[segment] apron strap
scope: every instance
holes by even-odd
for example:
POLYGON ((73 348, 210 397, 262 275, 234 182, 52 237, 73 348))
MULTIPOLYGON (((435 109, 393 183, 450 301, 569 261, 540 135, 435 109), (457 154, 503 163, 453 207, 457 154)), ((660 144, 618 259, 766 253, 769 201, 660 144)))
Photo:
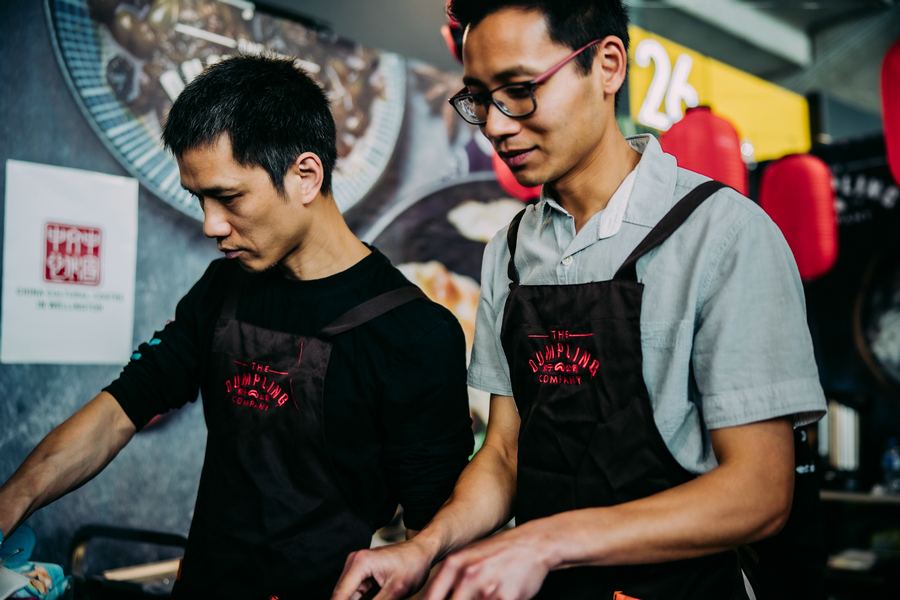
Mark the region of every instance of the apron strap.
POLYGON ((326 339, 354 328, 415 299, 428 297, 417 287, 411 285, 384 293, 358 305, 341 316, 320 331, 317 337, 326 339))
POLYGON ((519 284, 519 278, 515 267, 514 260, 517 242, 517 236, 521 220, 527 208, 516 214, 510 223, 507 234, 507 239, 510 255, 508 266, 508 276, 510 280, 510 290, 519 284))
POLYGON ((237 272, 231 281, 227 295, 222 307, 220 314, 220 319, 235 319, 236 312, 248 273, 243 268, 238 267, 237 272))
POLYGON ((699 185, 685 196, 666 214, 640 243, 617 271, 614 280, 620 280, 637 281, 636 270, 636 264, 639 259, 668 239, 687 219, 700 204, 717 191, 727 186, 723 183, 712 180, 699 185))

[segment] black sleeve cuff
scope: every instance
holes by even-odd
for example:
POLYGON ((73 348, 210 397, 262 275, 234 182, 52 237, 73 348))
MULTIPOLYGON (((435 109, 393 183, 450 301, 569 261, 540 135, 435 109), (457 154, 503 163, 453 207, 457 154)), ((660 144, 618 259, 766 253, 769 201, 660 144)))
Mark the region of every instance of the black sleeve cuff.
POLYGON ((156 416, 157 412, 149 407, 133 400, 127 393, 127 386, 123 385, 120 380, 116 380, 102 390, 114 397, 138 431, 142 430, 151 419, 156 416))

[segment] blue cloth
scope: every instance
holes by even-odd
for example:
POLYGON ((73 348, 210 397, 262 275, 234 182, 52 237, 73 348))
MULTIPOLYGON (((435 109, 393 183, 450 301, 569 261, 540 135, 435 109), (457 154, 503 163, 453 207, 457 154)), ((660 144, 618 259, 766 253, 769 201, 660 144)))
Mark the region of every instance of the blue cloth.
POLYGON ((37 598, 41 600, 56 600, 68 589, 69 577, 65 576, 61 565, 31 561, 10 569, 33 580, 36 578, 34 574, 38 566, 46 571, 50 580, 49 584, 44 578, 45 588, 38 589, 34 583, 30 583, 25 587, 14 593, 10 598, 37 598))
MULTIPOLYGON (((825 398, 821 388, 806 319, 805 298, 794 258, 780 230, 756 204, 728 188, 707 199, 672 237, 637 263, 637 278, 645 284, 641 321, 643 373, 653 407, 655 422, 669 450, 684 467, 697 475, 717 466, 707 431, 791 415, 796 427, 816 421, 825 414, 825 398)), ((576 235, 573 217, 548 196, 527 209, 520 226, 515 263, 522 285, 562 285, 608 280, 651 229, 686 193, 709 178, 677 167, 675 157, 663 153, 654 136, 647 135, 628 138, 630 145, 643 155, 635 171, 623 182, 605 209, 593 216, 576 235)), ((468 373, 468 385, 491 393, 512 396, 508 366, 499 337, 508 289, 507 265, 509 257, 505 227, 490 241, 485 252, 473 350, 468 373)))
POLYGON ((42 582, 47 588, 41 591, 31 583, 9 596, 11 598, 38 598, 42 600, 54 600, 62 595, 68 588, 69 577, 65 576, 62 567, 56 564, 30 561, 36 542, 36 537, 33 531, 29 527, 22 525, 10 537, 4 540, 2 532, 0 532, 0 560, 6 559, 3 563, 3 567, 33 580, 36 567, 46 571, 42 582), (18 549, 20 551, 13 555, 18 549))
POLYGON ((13 569, 26 563, 32 554, 36 543, 36 537, 33 531, 29 527, 22 525, 4 541, 0 532, 0 560, 6 559, 3 564, 9 569, 13 569), (20 549, 22 550, 14 555, 13 553, 20 549))

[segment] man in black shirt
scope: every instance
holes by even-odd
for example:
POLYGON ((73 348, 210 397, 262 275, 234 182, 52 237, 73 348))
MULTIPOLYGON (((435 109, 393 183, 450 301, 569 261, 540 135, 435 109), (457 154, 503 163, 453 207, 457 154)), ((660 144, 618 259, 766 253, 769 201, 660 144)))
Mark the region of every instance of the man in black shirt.
POLYGON ((464 337, 451 313, 424 298, 377 250, 361 243, 348 229, 331 194, 331 175, 336 159, 334 123, 323 91, 290 61, 246 56, 224 60, 196 78, 173 104, 162 137, 177 158, 183 186, 198 198, 204 211, 204 231, 227 257, 216 261, 178 305, 175 319, 137 350, 119 378, 42 441, 0 491, 0 533, 8 535, 35 510, 93 478, 152 417, 202 396, 208 432, 207 449, 189 541, 175 595, 226 598, 327 598, 349 553, 368 546, 373 532, 390 520, 399 501, 411 536, 428 522, 448 496, 473 447, 465 383, 464 337))

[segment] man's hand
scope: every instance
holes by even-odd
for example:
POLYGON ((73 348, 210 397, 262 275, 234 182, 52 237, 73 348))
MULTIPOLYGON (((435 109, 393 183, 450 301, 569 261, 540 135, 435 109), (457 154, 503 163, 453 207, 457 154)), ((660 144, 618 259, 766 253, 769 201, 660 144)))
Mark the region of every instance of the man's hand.
POLYGON ((541 549, 547 546, 542 542, 541 521, 535 521, 473 544, 447 558, 433 580, 424 591, 423 600, 486 600, 490 599, 525 600, 532 598, 538 593, 550 569, 549 558, 541 549))
POLYGON ((355 552, 348 557, 342 574, 331 600, 360 600, 363 596, 377 600, 393 600, 406 597, 423 586, 433 563, 502 527, 511 517, 516 485, 519 416, 512 397, 492 395, 490 414, 484 444, 463 471, 450 497, 429 524, 408 541, 400 544, 355 552), (369 593, 376 585, 381 588, 374 596, 369 593))
POLYGON ((528 599, 537 593, 550 570, 570 567, 644 564, 692 558, 726 550, 776 533, 788 515, 793 484, 793 437, 790 417, 711 431, 711 438, 720 466, 692 481, 645 498, 613 506, 572 510, 522 524, 514 529, 476 543, 448 556, 434 579, 424 591, 423 600, 528 599))
POLYGON ((403 543, 355 552, 348 556, 339 582, 332 596, 332 600, 359 600, 377 584, 381 590, 375 595, 365 596, 377 600, 396 600, 407 597, 418 590, 425 582, 432 564, 432 553, 414 539, 403 543))

